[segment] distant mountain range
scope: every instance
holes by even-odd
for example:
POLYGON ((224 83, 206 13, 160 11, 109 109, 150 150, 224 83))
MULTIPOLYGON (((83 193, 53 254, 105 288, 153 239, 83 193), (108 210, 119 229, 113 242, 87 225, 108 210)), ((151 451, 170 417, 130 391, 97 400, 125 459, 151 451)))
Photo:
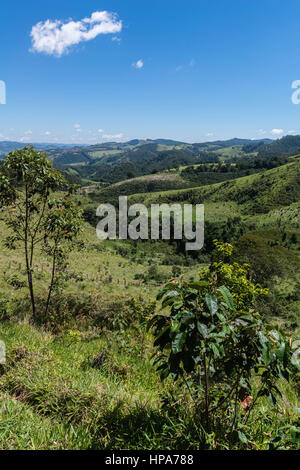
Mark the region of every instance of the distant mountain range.
POLYGON ((4 156, 8 154, 10 152, 15 149, 20 149, 24 147, 26 145, 33 145, 37 150, 42 151, 46 151, 52 149, 60 149, 73 148, 74 144, 41 143, 31 143, 33 144, 16 141, 0 141, 0 157, 4 155, 4 156))
MULTIPOLYGON (((82 145, 43 143, 32 144, 37 150, 46 151, 49 158, 53 160, 54 166, 59 169, 67 171, 72 179, 84 181, 100 181, 106 183, 112 183, 149 174, 154 174, 182 166, 215 163, 232 163, 244 161, 248 163, 252 159, 268 159, 276 157, 285 157, 300 154, 300 136, 287 136, 277 140, 265 139, 254 140, 234 138, 225 141, 220 140, 198 143, 189 143, 168 139, 134 139, 127 142, 107 142, 94 145, 82 145)), ((18 142, 5 141, 0 143, 0 158, 4 158, 12 149, 19 149, 29 144, 18 142)))
POLYGON ((107 142, 95 145, 82 145, 46 143, 28 143, 9 141, 0 141, 0 158, 5 156, 11 151, 15 149, 20 149, 27 145, 32 145, 38 150, 48 152, 49 157, 59 165, 88 164, 96 160, 100 160, 104 163, 114 163, 124 156, 125 153, 136 152, 136 155, 128 155, 129 159, 137 160, 143 157, 143 155, 155 154, 162 151, 171 150, 183 151, 189 154, 194 154, 200 151, 215 151, 219 149, 235 146, 251 144, 261 145, 273 142, 269 139, 255 140, 234 138, 229 140, 198 143, 193 144, 167 139, 134 139, 124 143, 112 142, 107 142))
POLYGON ((235 138, 228 140, 217 140, 214 142, 207 142, 191 144, 175 140, 167 139, 134 139, 124 143, 116 142, 107 142, 95 145, 90 145, 86 144, 82 145, 50 143, 48 142, 26 143, 17 141, 12 141, 8 140, 4 141, 0 141, 0 155, 5 155, 15 149, 20 149, 28 145, 33 145, 36 149, 41 151, 52 150, 61 150, 72 149, 76 153, 80 148, 84 148, 89 152, 100 150, 128 150, 142 145, 153 144, 161 145, 167 147, 182 146, 202 148, 216 147, 227 147, 235 145, 244 145, 248 143, 259 142, 267 143, 273 141, 270 139, 252 140, 235 138))

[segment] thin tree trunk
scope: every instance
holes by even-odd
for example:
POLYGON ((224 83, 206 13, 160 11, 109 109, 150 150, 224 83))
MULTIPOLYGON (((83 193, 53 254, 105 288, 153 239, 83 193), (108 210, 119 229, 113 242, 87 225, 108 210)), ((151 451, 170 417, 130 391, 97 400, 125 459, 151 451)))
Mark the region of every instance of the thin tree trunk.
POLYGON ((32 267, 29 260, 28 241, 28 234, 29 230, 28 221, 29 216, 28 211, 28 194, 27 185, 25 189, 26 198, 25 203, 26 207, 25 218, 25 228, 24 239, 25 251, 26 267, 28 282, 28 286, 29 288, 31 301, 33 318, 35 319, 36 317, 36 313, 35 302, 33 285, 32 272, 32 267))
POLYGON ((54 279, 56 266, 56 249, 55 249, 53 254, 52 267, 51 280, 49 288, 47 300, 44 314, 45 316, 46 317, 48 313, 50 300, 53 288, 54 283, 54 279))
POLYGON ((210 427, 209 418, 209 382, 207 366, 206 352, 204 350, 204 364, 205 384, 205 406, 206 420, 207 430, 208 432, 210 427))

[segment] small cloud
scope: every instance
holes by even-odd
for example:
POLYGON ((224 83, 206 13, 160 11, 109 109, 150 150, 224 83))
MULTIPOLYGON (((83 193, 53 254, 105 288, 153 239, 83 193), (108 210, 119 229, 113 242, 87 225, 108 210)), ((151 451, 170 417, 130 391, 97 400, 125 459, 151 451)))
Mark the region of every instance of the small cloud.
POLYGON ((75 127, 76 132, 82 132, 81 125, 77 123, 78 124, 74 124, 74 129, 75 127))
POLYGON ((212 137, 214 134, 211 132, 210 132, 206 134, 206 137, 212 137))
POLYGON ((42 21, 33 26, 30 34, 32 42, 31 52, 37 52, 60 57, 65 53, 68 53, 71 47, 81 42, 89 41, 101 34, 112 34, 119 33, 122 29, 122 21, 118 19, 117 14, 106 11, 95 11, 90 17, 84 18, 80 21, 76 21, 70 20, 64 23, 60 20, 50 20, 42 21))
POLYGON ((182 64, 178 65, 175 69, 175 72, 178 72, 182 70, 186 70, 190 67, 191 68, 195 67, 196 63, 195 59, 191 59, 187 64, 183 65, 182 64))
POLYGON ((280 135, 284 133, 283 129, 277 129, 275 128, 271 130, 271 134, 274 135, 280 135))
POLYGON ((141 59, 137 60, 139 61, 133 63, 132 66, 135 68, 139 69, 143 68, 144 64, 143 60, 141 59))
POLYGON ((98 133, 103 133, 105 131, 102 129, 98 129, 98 133))
POLYGON ((49 136, 50 134, 51 136, 51 132, 49 131, 45 131, 45 135, 49 136))
POLYGON ((24 132, 24 135, 32 135, 33 132, 30 130, 28 130, 24 132))
POLYGON ((258 135, 264 135, 268 132, 267 131, 263 129, 260 129, 257 131, 258 135))
POLYGON ((292 130, 290 130, 286 133, 289 135, 296 134, 296 131, 292 130))
POLYGON ((116 134, 105 134, 101 137, 105 140, 122 140, 124 139, 124 135, 123 133, 120 133, 116 134))
POLYGON ((119 43, 121 42, 121 38, 116 36, 113 36, 112 39, 112 41, 119 43))

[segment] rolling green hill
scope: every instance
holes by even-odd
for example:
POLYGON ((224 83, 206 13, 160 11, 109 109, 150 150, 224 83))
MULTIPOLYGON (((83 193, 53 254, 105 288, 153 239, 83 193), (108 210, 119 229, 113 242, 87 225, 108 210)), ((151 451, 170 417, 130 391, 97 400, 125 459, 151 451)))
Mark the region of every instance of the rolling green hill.
POLYGON ((102 189, 97 193, 97 197, 104 201, 108 201, 113 198, 123 195, 127 195, 150 192, 187 188, 191 186, 189 182, 185 180, 178 174, 157 173, 152 175, 147 175, 119 182, 102 189))
MULTIPOLYGON (((290 163, 261 173, 243 177, 235 180, 197 188, 179 190, 167 191, 162 194, 158 193, 145 194, 142 199, 148 204, 161 202, 161 201, 170 203, 174 202, 191 203, 204 203, 231 202, 236 204, 240 213, 245 215, 249 214, 266 213, 277 208, 284 207, 299 201, 300 197, 300 159, 296 158, 290 163)), ((141 198, 141 196, 131 196, 132 200, 141 198)))
MULTIPOLYGON (((231 175, 250 170, 247 166, 238 168, 238 163, 200 163, 194 166, 178 166, 167 171, 129 178, 127 172, 138 169, 145 171, 161 157, 160 164, 171 164, 182 151, 178 149, 161 151, 162 143, 143 143, 134 141, 128 144, 136 147, 126 153, 138 155, 139 166, 130 161, 119 164, 99 164, 97 160, 86 163, 78 159, 77 166, 61 165, 60 169, 74 182, 80 177, 80 170, 89 167, 101 172, 115 169, 114 176, 125 179, 88 195, 78 191, 74 198, 84 215, 82 242, 76 244, 62 272, 47 316, 41 315, 37 321, 32 318, 26 280, 26 265, 22 244, 11 250, 4 240, 12 231, 4 222, 6 208, 0 216, 0 262, 2 269, 0 275, 0 339, 6 343, 7 364, 0 366, 0 449, 158 449, 182 449, 215 448, 244 449, 267 449, 279 440, 287 448, 299 448, 299 444, 290 439, 290 430, 298 433, 299 387, 299 374, 292 372, 290 385, 279 380, 278 386, 281 393, 276 404, 269 402, 267 395, 262 397, 243 430, 247 444, 226 436, 222 426, 212 441, 201 441, 199 414, 201 404, 189 390, 170 378, 162 383, 152 363, 154 337, 145 327, 155 311, 161 311, 160 303, 155 304, 156 294, 168 279, 196 281, 202 268, 207 268, 213 258, 213 239, 232 243, 234 251, 232 262, 249 263, 249 280, 260 283, 270 293, 255 303, 253 311, 260 313, 269 330, 279 329, 282 334, 288 333, 291 345, 299 336, 300 314, 300 158, 295 157, 277 162, 279 166, 266 170, 262 165, 252 169, 260 172, 229 180, 231 175), (116 202, 117 195, 129 195, 129 203, 205 203, 205 245, 201 251, 185 252, 183 240, 97 240, 95 228, 97 223, 96 208, 100 202, 116 202), (144 167, 141 151, 145 145, 151 154, 144 167), (212 184, 207 184, 221 175, 228 180, 212 184), (206 185, 192 187, 198 181, 206 185)), ((42 312, 51 275, 50 259, 46 253, 38 249, 34 261, 34 283, 38 308, 42 312)), ((257 397, 261 390, 254 377, 250 378, 253 395, 257 397)), ((228 428, 227 407, 224 412, 224 427, 228 428)), ((72 157, 68 149, 63 153, 65 161, 72 157)), ((244 410, 238 402, 241 419, 245 417, 244 410)), ((230 145, 223 149, 230 153, 235 147, 230 145)), ((110 158, 118 158, 118 149, 114 148, 115 155, 110 158)), ((105 151, 93 148, 94 153, 105 151)), ((92 184, 94 179, 84 181, 92 184)))

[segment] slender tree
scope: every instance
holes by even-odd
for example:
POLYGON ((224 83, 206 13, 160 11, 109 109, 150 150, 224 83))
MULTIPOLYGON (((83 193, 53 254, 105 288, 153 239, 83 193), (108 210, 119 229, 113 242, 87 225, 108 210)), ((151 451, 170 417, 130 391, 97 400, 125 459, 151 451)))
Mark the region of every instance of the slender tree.
POLYGON ((62 259, 65 255, 62 242, 70 242, 76 237, 80 230, 81 215, 74 204, 68 199, 75 188, 69 187, 65 195, 56 200, 50 199, 52 193, 59 190, 64 191, 67 187, 66 182, 60 172, 53 168, 52 163, 45 154, 37 151, 31 145, 11 152, 5 159, 1 168, 0 179, 0 207, 4 213, 4 218, 12 233, 6 239, 6 246, 11 249, 15 249, 20 242, 23 246, 28 286, 30 296, 33 316, 36 320, 36 307, 34 287, 34 256, 38 246, 52 257, 52 274, 45 308, 47 313, 54 284, 58 258, 62 259))

